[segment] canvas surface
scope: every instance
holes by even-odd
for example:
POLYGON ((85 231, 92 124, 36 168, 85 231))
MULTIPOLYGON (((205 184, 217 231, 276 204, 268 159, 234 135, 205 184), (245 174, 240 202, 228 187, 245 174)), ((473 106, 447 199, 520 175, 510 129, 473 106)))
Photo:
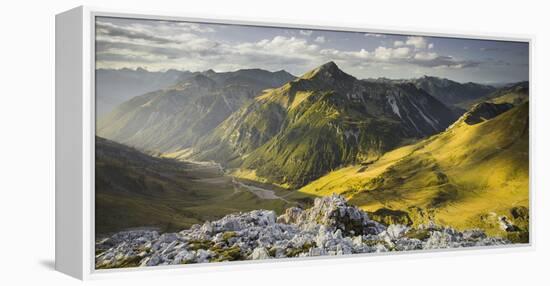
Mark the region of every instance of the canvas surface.
POLYGON ((97 269, 281 258, 503 245, 529 243, 529 43, 519 42, 229 25, 100 17, 96 18, 96 127, 95 195, 96 265, 97 269))

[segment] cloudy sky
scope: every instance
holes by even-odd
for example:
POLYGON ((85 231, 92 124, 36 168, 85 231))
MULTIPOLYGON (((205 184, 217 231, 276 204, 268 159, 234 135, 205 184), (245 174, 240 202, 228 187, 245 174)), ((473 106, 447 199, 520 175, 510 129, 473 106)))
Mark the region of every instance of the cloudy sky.
POLYGON ((172 69, 199 71, 210 69, 217 71, 231 71, 244 68, 260 68, 275 71, 283 69, 297 76, 319 65, 332 60, 342 69, 358 78, 412 78, 428 75, 444 77, 462 82, 501 83, 528 80, 528 43, 512 42, 401 35, 327 31, 212 24, 205 24, 151 20, 98 17, 96 21, 96 52, 97 68, 143 68, 153 71, 172 69))

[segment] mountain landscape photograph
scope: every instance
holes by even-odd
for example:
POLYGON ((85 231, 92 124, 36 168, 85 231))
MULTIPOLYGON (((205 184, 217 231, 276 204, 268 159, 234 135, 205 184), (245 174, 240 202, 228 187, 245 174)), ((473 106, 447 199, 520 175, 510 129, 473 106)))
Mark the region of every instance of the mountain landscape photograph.
POLYGON ((101 269, 361 254, 507 246, 530 243, 529 150, 529 43, 511 41, 203 23, 108 17, 95 17, 95 99, 96 117, 95 156, 95 269, 101 269))

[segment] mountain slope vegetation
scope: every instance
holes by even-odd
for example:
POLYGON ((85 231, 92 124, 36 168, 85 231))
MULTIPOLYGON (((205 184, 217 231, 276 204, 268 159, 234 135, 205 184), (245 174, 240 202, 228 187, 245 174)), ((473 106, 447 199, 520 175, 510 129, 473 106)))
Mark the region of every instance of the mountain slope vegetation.
POLYGON ((241 168, 239 172, 254 173, 255 177, 290 188, 299 187, 331 170, 350 163, 374 160, 384 153, 406 142, 434 134, 443 130, 456 119, 451 111, 432 96, 410 84, 398 84, 360 81, 340 70, 333 62, 329 62, 278 88, 267 90, 228 118, 209 135, 198 142, 192 158, 217 161, 231 168, 241 168))
POLYGON ((352 165, 334 171, 300 189, 301 192, 321 196, 337 193, 345 195, 349 202, 371 212, 387 213, 398 211, 409 216, 415 225, 432 221, 439 224, 449 225, 461 229, 476 227, 484 229, 493 235, 500 235, 524 242, 528 239, 529 175, 529 103, 523 103, 516 107, 506 104, 481 103, 475 106, 447 130, 417 143, 396 149, 385 154, 373 163, 352 165), (514 229, 503 230, 502 225, 508 223, 514 224, 514 229))
POLYGON ((427 77, 411 80, 359 80, 341 70, 331 61, 296 78, 284 71, 272 72, 256 69, 219 73, 210 70, 185 76, 175 84, 128 100, 100 119, 97 125, 97 137, 96 148, 96 228, 100 234, 135 227, 150 227, 168 231, 184 228, 234 212, 261 208, 280 211, 289 206, 309 203, 313 197, 341 194, 351 203, 369 212, 372 218, 381 222, 418 225, 433 222, 461 230, 474 227, 483 229, 490 235, 505 236, 511 240, 524 242, 528 239, 529 209, 529 84, 523 82, 498 88, 470 83, 463 84, 441 78, 427 77))

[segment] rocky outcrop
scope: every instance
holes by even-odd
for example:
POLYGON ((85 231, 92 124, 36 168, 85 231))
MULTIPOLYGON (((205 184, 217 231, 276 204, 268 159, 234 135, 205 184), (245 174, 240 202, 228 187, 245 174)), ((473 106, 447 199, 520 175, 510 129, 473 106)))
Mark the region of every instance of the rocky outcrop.
POLYGON ((467 112, 460 118, 469 125, 473 125, 490 119, 496 117, 502 113, 507 111, 513 107, 513 105, 508 103, 504 103, 498 104, 487 102, 483 102, 475 105, 467 112))
POLYGON ((283 222, 296 224, 305 229, 314 228, 318 225, 323 225, 330 228, 336 229, 340 229, 344 235, 358 235, 377 234, 383 231, 385 227, 379 223, 369 219, 368 214, 354 206, 350 205, 340 196, 327 196, 315 200, 312 208, 302 211, 298 208, 290 208, 277 220, 283 222))
POLYGON ((397 224, 386 226, 369 219, 367 213, 347 203, 343 197, 335 195, 316 199, 312 208, 304 210, 295 207, 288 209, 278 218, 273 211, 261 210, 228 215, 219 220, 194 226, 178 233, 166 233, 161 235, 154 231, 133 231, 121 232, 96 242, 96 268, 109 268, 166 265, 224 261, 331 255, 340 255, 381 252, 494 245, 507 244, 507 240, 487 237, 481 230, 475 230, 460 232, 451 228, 430 225, 414 228, 397 224))

